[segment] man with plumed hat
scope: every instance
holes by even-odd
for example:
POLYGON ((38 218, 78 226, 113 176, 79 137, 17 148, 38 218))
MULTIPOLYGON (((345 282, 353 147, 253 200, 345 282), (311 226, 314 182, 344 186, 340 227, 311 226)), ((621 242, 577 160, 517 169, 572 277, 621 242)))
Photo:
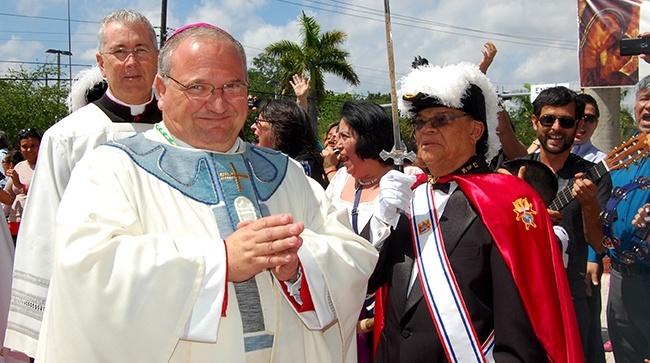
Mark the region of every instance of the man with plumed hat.
POLYGON ((369 283, 371 293, 378 289, 376 331, 378 339, 376 362, 548 362, 582 362, 582 351, 567 281, 558 244, 544 203, 528 184, 517 177, 492 173, 486 162, 498 151, 497 120, 497 96, 487 77, 473 64, 462 63, 443 67, 424 65, 413 70, 402 79, 398 94, 400 111, 411 119, 420 157, 429 171, 414 184, 415 196, 410 203, 399 208, 385 207, 387 217, 405 210, 397 226, 383 246, 378 264, 369 283))

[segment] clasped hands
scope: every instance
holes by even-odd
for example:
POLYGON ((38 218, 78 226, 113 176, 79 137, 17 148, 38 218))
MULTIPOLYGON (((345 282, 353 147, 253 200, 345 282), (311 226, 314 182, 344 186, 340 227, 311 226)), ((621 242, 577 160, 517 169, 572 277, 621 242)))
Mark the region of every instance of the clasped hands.
POLYGON ((304 225, 299 222, 294 224, 292 214, 279 214, 261 218, 255 221, 242 221, 237 226, 237 230, 225 240, 228 264, 228 280, 232 282, 239 282, 247 280, 266 269, 270 269, 277 279, 281 281, 291 280, 297 276, 299 264, 298 251, 304 241, 300 236, 304 229, 304 225))

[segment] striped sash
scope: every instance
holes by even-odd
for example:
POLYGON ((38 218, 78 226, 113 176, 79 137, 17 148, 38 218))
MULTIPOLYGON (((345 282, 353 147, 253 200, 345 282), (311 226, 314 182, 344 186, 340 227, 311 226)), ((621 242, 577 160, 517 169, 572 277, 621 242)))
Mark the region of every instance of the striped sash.
POLYGON ((416 263, 424 297, 427 303, 435 326, 449 361, 454 362, 494 362, 492 355, 494 344, 494 331, 483 345, 479 341, 446 253, 438 220, 443 211, 450 194, 438 192, 434 204, 434 192, 429 183, 424 183, 415 190, 415 196, 412 200, 412 210, 411 223, 416 263))

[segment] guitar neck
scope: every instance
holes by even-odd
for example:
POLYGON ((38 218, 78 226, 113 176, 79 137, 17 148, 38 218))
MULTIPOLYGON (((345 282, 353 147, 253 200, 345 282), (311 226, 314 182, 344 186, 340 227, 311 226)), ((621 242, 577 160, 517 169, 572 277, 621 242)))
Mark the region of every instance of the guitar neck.
MULTIPOLYGON (((575 180, 572 180, 567 186, 557 193, 557 195, 548 208, 552 210, 560 210, 570 203, 574 198, 571 192, 572 191, 575 180)), ((586 179, 590 180, 595 183, 596 183, 605 175, 610 172, 605 161, 601 161, 595 165, 585 172, 581 179, 586 179)))

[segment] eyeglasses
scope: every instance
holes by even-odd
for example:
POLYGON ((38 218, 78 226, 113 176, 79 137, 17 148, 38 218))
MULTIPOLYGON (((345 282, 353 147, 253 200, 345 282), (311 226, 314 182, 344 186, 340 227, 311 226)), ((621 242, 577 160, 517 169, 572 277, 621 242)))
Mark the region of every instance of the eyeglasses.
POLYGON ((575 127, 576 123, 575 119, 568 116, 545 115, 538 118, 539 123, 544 127, 552 127, 555 123, 556 120, 558 120, 561 127, 566 129, 575 127))
POLYGON ((107 52, 99 53, 105 55, 110 55, 114 56, 118 60, 122 61, 126 60, 128 56, 132 54, 136 59, 141 60, 146 60, 151 58, 155 51, 144 47, 137 47, 133 49, 120 48, 107 52))
POLYGON ((40 132, 37 129, 33 128, 28 128, 24 129, 21 129, 18 133, 19 139, 21 139, 29 137, 36 137, 40 138, 41 136, 40 132))
POLYGON ((419 131, 427 124, 434 128, 440 128, 445 126, 455 119, 461 118, 467 116, 466 112, 458 115, 437 115, 432 118, 425 120, 417 118, 412 119, 410 123, 414 130, 419 131))
POLYGON ((269 120, 263 119, 259 117, 255 119, 254 122, 257 126, 259 126, 261 122, 268 122, 266 123, 272 124, 273 122, 269 120))
POLYGON ((585 115, 583 118, 584 122, 590 124, 592 124, 598 121, 598 117, 595 115, 585 115))
POLYGON ((188 85, 182 83, 168 75, 164 75, 164 77, 169 78, 181 87, 189 96, 197 99, 208 98, 217 90, 221 90, 222 96, 226 101, 237 101, 245 99, 248 94, 248 89, 249 85, 245 83, 238 83, 226 84, 221 87, 215 87, 214 85, 205 83, 195 83, 188 85))

